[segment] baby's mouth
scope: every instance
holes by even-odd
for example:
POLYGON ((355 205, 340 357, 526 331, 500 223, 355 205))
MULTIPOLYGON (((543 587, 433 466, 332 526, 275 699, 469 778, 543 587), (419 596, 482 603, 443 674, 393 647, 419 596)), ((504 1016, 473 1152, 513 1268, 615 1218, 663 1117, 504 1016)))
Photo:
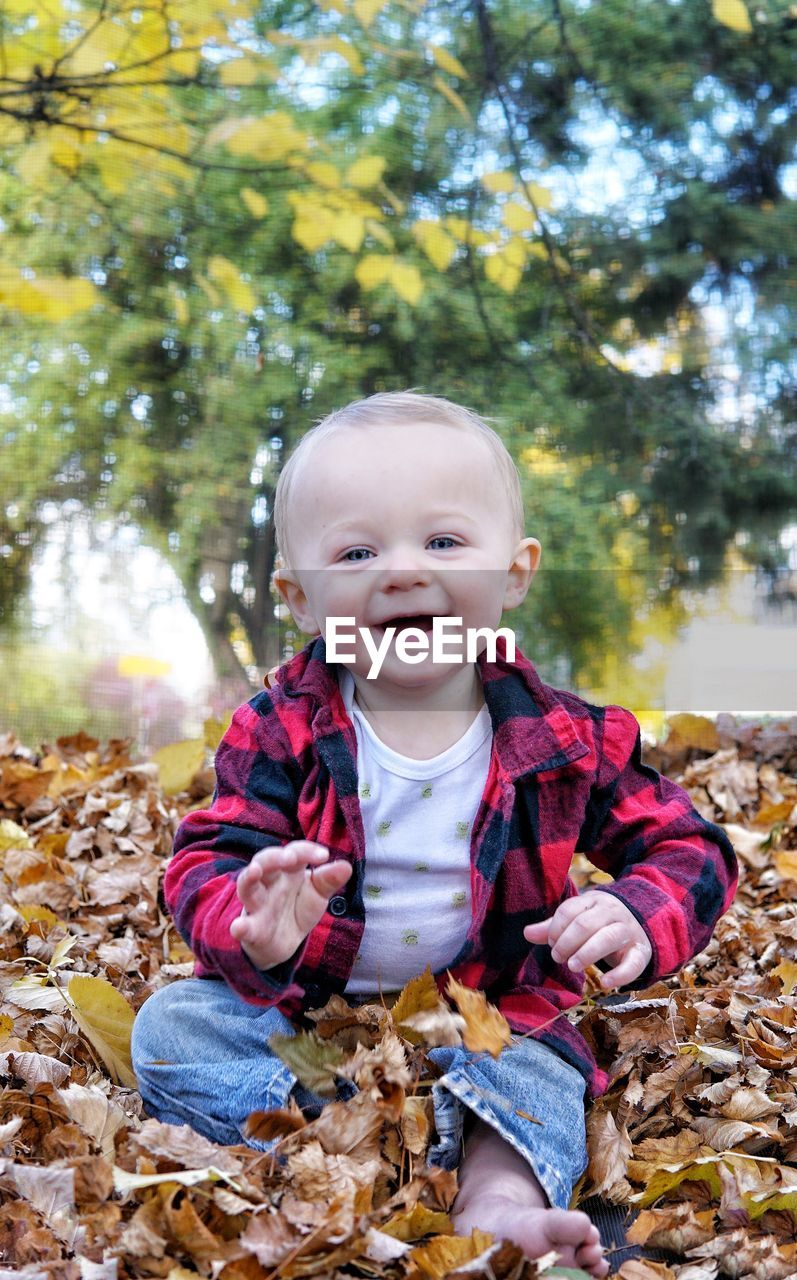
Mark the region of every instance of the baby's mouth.
POLYGON ((432 615, 419 615, 415 616, 399 615, 384 622, 374 629, 384 632, 388 627, 395 627, 397 633, 411 627, 418 628, 428 634, 432 632, 434 619, 432 615))

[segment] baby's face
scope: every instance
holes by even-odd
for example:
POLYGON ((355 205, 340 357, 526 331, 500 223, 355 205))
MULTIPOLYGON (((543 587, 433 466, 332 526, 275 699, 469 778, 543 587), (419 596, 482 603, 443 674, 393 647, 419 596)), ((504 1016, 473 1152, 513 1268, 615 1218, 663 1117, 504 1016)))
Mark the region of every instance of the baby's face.
MULTIPOLYGON (((369 627, 375 645, 381 644, 385 625, 410 615, 424 615, 415 621, 431 636, 431 617, 462 617, 462 626, 498 628, 503 610, 521 603, 536 565, 540 546, 531 538, 518 543, 509 501, 490 450, 476 435, 444 424, 418 422, 393 426, 348 427, 316 445, 297 474, 288 523, 293 566, 275 580, 303 632, 327 636, 329 617, 354 617, 353 627, 369 627), (531 571, 510 573, 517 551, 524 548, 531 571), (294 584, 283 591, 281 581, 294 584)), ((393 641, 379 676, 408 686, 426 683, 457 670, 459 666, 434 664, 430 655, 415 666, 400 661, 393 641)), ((358 635, 351 671, 365 677, 373 661, 358 635)))

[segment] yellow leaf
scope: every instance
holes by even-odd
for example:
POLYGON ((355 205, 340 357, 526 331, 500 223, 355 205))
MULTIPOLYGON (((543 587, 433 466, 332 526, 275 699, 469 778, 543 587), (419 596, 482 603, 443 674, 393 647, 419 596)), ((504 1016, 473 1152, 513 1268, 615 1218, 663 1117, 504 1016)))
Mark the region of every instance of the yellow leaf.
POLYGON ((195 77, 198 73, 201 61, 201 51, 197 49, 175 49, 169 53, 167 64, 170 71, 174 74, 191 78, 195 77))
POLYGON ((520 281, 522 273, 520 269, 508 262, 501 252, 486 257, 485 264, 485 273, 488 279, 509 293, 514 292, 520 281))
POLYGON ((747 34, 753 30, 748 11, 743 0, 713 0, 712 9, 714 18, 723 25, 734 31, 747 34))
POLYGON ((26 831, 11 820, 3 818, 0 822, 0 854, 10 849, 29 849, 33 847, 30 839, 26 831))
POLYGON ((362 288, 367 291, 387 281, 390 277, 394 260, 391 255, 373 254, 366 254, 358 263, 355 269, 355 277, 362 288))
POLYGON ((434 88, 443 95, 468 123, 472 123, 472 117, 468 108, 461 96, 449 85, 439 75, 435 75, 432 82, 434 88))
POLYGON ((418 302, 423 293, 423 283, 418 268, 412 265, 394 261, 390 276, 390 280, 395 290, 402 299, 413 306, 418 302))
POLYGON ((137 1088, 137 1081, 132 1068, 130 1043, 134 1012, 122 995, 104 978, 77 974, 70 979, 67 990, 71 1010, 78 1024, 106 1065, 114 1082, 133 1089, 137 1088))
POLYGON ((512 1034, 507 1020, 496 1007, 488 1003, 484 992, 464 985, 450 977, 445 992, 455 1003, 466 1025, 463 1035, 465 1047, 474 1052, 489 1052, 495 1059, 499 1056, 502 1049, 512 1043, 512 1034))
POLYGON ((420 220, 412 227, 413 233, 424 251, 437 269, 442 272, 447 269, 456 252, 456 242, 439 223, 431 220, 420 220))
POLYGON ((517 202, 511 200, 503 207, 503 218, 506 225, 511 231, 516 232, 531 230, 534 226, 536 220, 533 211, 517 202))
POLYGON ((59 920, 55 913, 45 906, 27 905, 23 904, 16 907, 16 909, 19 913, 28 923, 39 922, 46 924, 51 928, 59 924, 59 920))
POLYGON ((160 748, 152 757, 152 761, 158 765, 161 786, 166 795, 174 795, 187 789, 195 776, 205 764, 205 742, 202 738, 186 740, 160 748))
POLYGON ((292 155, 299 155, 307 150, 308 138, 286 111, 274 111, 261 117, 247 116, 232 117, 219 123, 208 135, 207 142, 211 145, 224 145, 233 155, 249 155, 266 163, 279 162, 292 155))
POLYGON ((259 219, 265 216, 269 210, 269 203, 267 198, 261 194, 248 187, 241 189, 240 193, 241 199, 252 216, 259 219))
POLYGON ((535 183, 525 183, 525 189, 534 202, 538 209, 547 210, 551 209, 553 204, 553 196, 550 190, 535 183))
POLYGON ((142 654, 122 654, 117 661, 117 673, 121 676, 127 678, 145 677, 150 678, 158 678, 169 674, 172 668, 170 663, 142 654))
POLYGON ((352 7, 355 15, 364 28, 368 29, 377 15, 386 7, 387 0, 354 0, 352 7))
POLYGON ((668 735, 665 748, 672 753, 695 749, 713 754, 720 748, 720 741, 714 721, 707 717, 689 713, 681 713, 668 717, 668 735))
POLYGON ((0 267, 0 304, 30 315, 37 315, 47 320, 56 322, 67 319, 77 312, 87 309, 101 300, 101 296, 90 281, 77 277, 38 277, 28 280, 12 269, 4 271, 0 267))
POLYGON ((444 48, 430 43, 426 47, 431 52, 435 62, 442 70, 459 78, 468 79, 468 73, 461 62, 453 55, 444 48))
POLYGON ((0 1015, 0 1050, 13 1033, 14 1027, 14 1020, 7 1013, 0 1015))
POLYGON ((786 879, 790 879, 797 880, 797 850, 779 850, 775 851, 774 860, 775 868, 780 876, 786 879))
POLYGON ((411 1251, 409 1258, 421 1276, 430 1280, 442 1280, 464 1264, 477 1258, 493 1243, 493 1236, 475 1228, 470 1236, 438 1236, 429 1243, 415 1248, 411 1251))
POLYGON ((391 253, 395 246, 394 238, 388 230, 384 227, 374 218, 367 218, 365 221, 366 232, 386 247, 391 253))
POLYGON ((487 191, 495 194, 512 192, 515 188, 516 183, 514 175, 512 172, 506 170, 502 171, 495 171, 487 173, 481 179, 482 184, 487 191))
POLYGON ((220 255, 212 255, 208 261, 208 275, 221 286, 230 302, 237 310, 251 312, 256 307, 256 297, 250 285, 242 279, 238 268, 231 261, 220 255))
POLYGON ((520 239, 514 238, 505 243, 502 247, 501 253, 506 263, 513 267, 521 269, 525 266, 527 255, 527 247, 524 241, 520 239))
POLYGON ((496 242, 497 238, 495 234, 485 232, 475 227, 464 218, 449 215, 445 220, 445 225, 455 237, 467 244, 477 246, 482 246, 486 244, 496 242))
POLYGON ((269 80, 274 78, 274 64, 267 59, 258 59, 248 56, 232 59, 222 64, 219 70, 219 77, 221 85, 251 85, 265 72, 269 80))
POLYGON ((399 1213, 390 1218, 380 1229, 384 1233, 404 1242, 420 1239, 429 1234, 442 1234, 450 1232, 451 1224, 449 1216, 443 1212, 432 1210, 417 1202, 410 1211, 399 1213))
POLYGON ((791 996, 797 982, 797 963, 788 960, 784 960, 776 967, 771 972, 779 978, 782 985, 783 994, 787 996, 791 996))
POLYGON ((125 23, 105 20, 99 22, 80 39, 73 43, 71 52, 67 54, 64 65, 66 74, 78 76, 101 76, 107 62, 118 64, 129 49, 131 38, 131 28, 125 23))
MULTIPOLYGON (((665 1165, 657 1169, 649 1176, 645 1189, 632 1195, 630 1201, 641 1208, 645 1208, 654 1203, 663 1195, 679 1187, 683 1181, 705 1181, 718 1202, 724 1190, 715 1166, 719 1163, 719 1155, 713 1154, 684 1163, 665 1165)), ((633 1177, 634 1161, 629 1163, 629 1172, 633 1177)))
POLYGON ((357 188, 371 187, 380 181, 384 172, 387 162, 385 157, 376 155, 361 158, 350 165, 346 173, 346 182, 357 188))
POLYGON ((205 720, 203 726, 204 742, 209 751, 215 751, 224 734, 231 724, 232 716, 232 711, 228 711, 222 718, 209 717, 205 720))
POLYGON ((329 162, 321 161, 312 161, 305 166, 305 174, 319 186, 329 189, 334 189, 340 187, 341 183, 340 173, 336 167, 329 162))
POLYGON ((358 50, 350 43, 339 37, 334 37, 330 39, 330 43, 334 51, 339 53, 348 63, 351 69, 356 75, 360 75, 364 74, 365 68, 358 50))
POLYGON ((431 967, 427 966, 425 970, 406 984, 391 1008, 391 1016, 395 1025, 400 1026, 405 1018, 419 1012, 428 1012, 434 1010, 440 1002, 440 994, 433 976, 431 967))
POLYGON ((73 173, 78 169, 81 158, 81 152, 80 147, 75 145, 74 135, 68 135, 65 130, 55 128, 50 135, 50 154, 52 163, 66 172, 73 173))
POLYGON ((362 243, 365 232, 365 226, 364 219, 357 215, 349 213, 343 213, 335 217, 332 224, 332 236, 341 246, 354 253, 358 251, 362 243))
POLYGON ((762 1192, 754 1192, 746 1191, 741 1194, 741 1201, 750 1216, 751 1221, 755 1221, 767 1212, 787 1211, 793 1215, 797 1210, 797 1192, 793 1189, 768 1189, 762 1192))
POLYGON ((325 220, 308 217, 297 217, 292 226, 292 235, 298 244, 309 252, 314 252, 323 246, 331 238, 332 230, 329 220, 325 220))

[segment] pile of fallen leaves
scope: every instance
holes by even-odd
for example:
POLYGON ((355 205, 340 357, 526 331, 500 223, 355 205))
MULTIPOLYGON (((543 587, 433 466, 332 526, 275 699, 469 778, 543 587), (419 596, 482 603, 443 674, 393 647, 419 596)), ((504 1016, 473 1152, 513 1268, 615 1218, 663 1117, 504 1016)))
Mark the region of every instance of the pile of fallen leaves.
MULTIPOLYGON (((187 1129, 144 1118, 130 1065, 130 1031, 136 1010, 156 988, 193 972, 190 954, 157 903, 157 887, 180 816, 206 799, 213 783, 208 754, 221 728, 214 726, 207 740, 167 747, 151 762, 135 763, 125 742, 99 743, 83 733, 32 753, 10 735, 0 739, 0 851, 5 889, 0 914, 0 1274, 70 1280, 209 1276, 223 1280, 311 1276, 430 1280, 449 1275, 519 1280, 558 1274, 554 1257, 528 1263, 516 1248, 477 1231, 469 1238, 452 1236, 449 1214, 457 1177, 424 1161, 432 1133, 431 1087, 439 1073, 425 1053, 431 1045, 461 1042, 478 1052, 497 1054, 509 1037, 505 1021, 479 995, 451 982, 443 1000, 429 975, 420 975, 389 1009, 383 1001, 351 1009, 339 996, 313 1015, 315 1031, 273 1045, 307 1087, 332 1099, 315 1120, 296 1108, 249 1117, 250 1132, 271 1148, 219 1147, 187 1129), (356 1086, 347 1101, 334 1100, 341 1080, 356 1086)), ((797 739, 797 722, 757 726, 679 716, 649 759, 685 784, 701 814, 726 826, 740 857, 740 891, 706 951, 676 977, 621 1003, 597 1004, 594 974, 576 1016, 612 1083, 588 1114, 591 1164, 578 1190, 639 1210, 629 1238, 670 1252, 670 1263, 635 1260, 621 1266, 623 1280, 797 1276, 797 739)), ((602 878, 584 858, 573 870, 581 884, 602 878)))

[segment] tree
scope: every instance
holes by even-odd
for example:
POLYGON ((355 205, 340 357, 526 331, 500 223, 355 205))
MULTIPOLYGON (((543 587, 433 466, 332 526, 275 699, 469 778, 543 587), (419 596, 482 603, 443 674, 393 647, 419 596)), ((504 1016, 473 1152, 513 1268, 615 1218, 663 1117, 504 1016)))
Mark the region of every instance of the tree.
POLYGON ((42 496, 69 495, 140 523, 175 562, 221 661, 237 635, 258 666, 280 657, 267 584, 274 557, 268 514, 279 462, 312 419, 343 401, 382 387, 422 386, 500 415, 510 448, 529 465, 528 506, 565 568, 536 602, 582 678, 596 668, 595 635, 630 615, 667 570, 669 584, 718 573, 729 537, 749 525, 766 540, 795 502, 793 359, 783 340, 793 302, 794 201, 785 194, 795 132, 792 81, 794 26, 788 4, 772 3, 752 16, 742 3, 516 3, 466 4, 325 0, 315 5, 159 5, 134 17, 107 4, 75 8, 74 25, 63 29, 39 9, 31 37, 28 7, 5 7, 0 109, 10 161, 1 192, 9 251, 0 296, 18 319, 6 360, 15 424, 1 475, 19 491, 9 533, 35 530, 42 496), (576 190, 593 163, 588 132, 614 129, 626 172, 624 198, 591 212, 576 190), (708 339, 701 307, 712 292, 756 310, 759 333, 733 332, 726 354, 708 339), (607 596, 595 571, 627 563, 631 547, 638 589, 607 596), (728 407, 729 365, 748 395, 728 407), (139 188, 142 156, 147 165, 146 199, 139 188))

